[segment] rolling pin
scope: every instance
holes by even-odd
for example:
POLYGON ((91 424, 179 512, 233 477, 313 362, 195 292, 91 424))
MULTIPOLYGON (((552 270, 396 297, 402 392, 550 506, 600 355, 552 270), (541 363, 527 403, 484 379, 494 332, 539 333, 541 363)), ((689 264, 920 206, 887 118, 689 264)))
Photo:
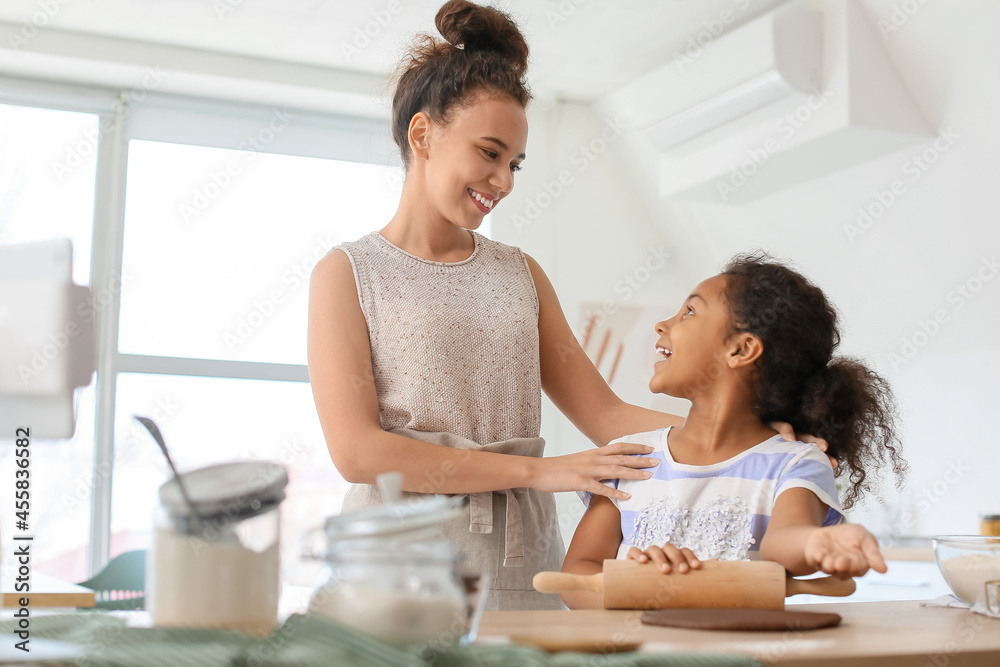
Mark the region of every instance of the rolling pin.
POLYGON ((642 563, 632 560, 606 559, 603 565, 603 574, 579 575, 555 572, 540 572, 532 579, 535 589, 543 593, 560 593, 576 591, 589 591, 603 594, 604 609, 726 608, 783 610, 785 597, 798 594, 810 594, 830 596, 848 596, 856 590, 854 579, 841 579, 832 576, 813 579, 796 579, 789 576, 780 564, 768 561, 702 561, 700 568, 683 573, 673 572, 666 574, 659 571, 654 563, 642 563))

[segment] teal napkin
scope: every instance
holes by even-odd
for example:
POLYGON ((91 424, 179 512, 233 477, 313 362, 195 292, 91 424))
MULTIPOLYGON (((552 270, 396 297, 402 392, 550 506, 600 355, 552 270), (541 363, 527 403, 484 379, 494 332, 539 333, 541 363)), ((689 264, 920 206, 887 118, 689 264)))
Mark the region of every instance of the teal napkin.
MULTIPOLYGON (((257 637, 234 631, 173 628, 129 628, 123 619, 102 612, 91 611, 71 614, 38 616, 31 619, 31 636, 79 643, 85 647, 86 659, 69 663, 86 667, 465 667, 497 667, 510 665, 536 667, 761 667, 761 663, 748 657, 728 654, 686 653, 653 654, 627 653, 604 655, 569 653, 550 654, 530 647, 503 645, 452 647, 429 646, 406 649, 396 648, 364 633, 337 624, 320 616, 293 614, 272 635, 257 637)), ((15 621, 0 622, 0 640, 14 643, 15 621)), ((22 662, 32 662, 29 652, 22 662)))

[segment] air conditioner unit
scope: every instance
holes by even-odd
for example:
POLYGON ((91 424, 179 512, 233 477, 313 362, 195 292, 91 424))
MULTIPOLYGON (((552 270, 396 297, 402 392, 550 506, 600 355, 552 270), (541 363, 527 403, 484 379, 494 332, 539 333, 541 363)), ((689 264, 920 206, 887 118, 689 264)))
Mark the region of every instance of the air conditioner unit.
POLYGON ((797 92, 808 93, 821 90, 823 81, 822 18, 819 12, 803 8, 765 15, 708 44, 678 54, 670 65, 660 68, 650 76, 634 82, 634 92, 639 93, 636 125, 658 149, 667 149, 797 92))
POLYGON ((632 129, 625 136, 644 172, 653 175, 660 196, 733 204, 743 202, 927 141, 936 134, 923 116, 886 53, 883 41, 854 0, 793 0, 771 12, 675 57, 597 101, 595 107, 600 114, 617 117, 632 129))

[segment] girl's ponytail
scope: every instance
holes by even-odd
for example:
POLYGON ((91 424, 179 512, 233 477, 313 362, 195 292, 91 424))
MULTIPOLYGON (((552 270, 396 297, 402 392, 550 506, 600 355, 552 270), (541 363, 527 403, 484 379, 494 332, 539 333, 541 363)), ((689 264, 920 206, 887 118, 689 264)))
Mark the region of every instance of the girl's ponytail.
POLYGON ((899 475, 905 468, 905 463, 898 454, 895 433, 897 410, 889 383, 881 376, 859 361, 845 357, 836 357, 825 367, 805 381, 797 416, 793 415, 789 421, 798 431, 824 438, 829 444, 828 454, 838 459, 838 476, 846 476, 848 482, 842 502, 845 508, 850 507, 880 479, 880 471, 887 464, 893 465, 899 475))

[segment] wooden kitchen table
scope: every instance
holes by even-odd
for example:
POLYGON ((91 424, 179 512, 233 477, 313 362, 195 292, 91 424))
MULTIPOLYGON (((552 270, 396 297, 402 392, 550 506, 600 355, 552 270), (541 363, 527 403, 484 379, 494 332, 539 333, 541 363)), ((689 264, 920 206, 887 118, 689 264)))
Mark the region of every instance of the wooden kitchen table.
POLYGON ((541 640, 560 640, 605 641, 619 643, 642 642, 641 652, 711 651, 749 655, 765 663, 791 667, 799 665, 830 667, 837 665, 893 667, 1000 667, 1000 621, 965 610, 940 607, 921 607, 917 601, 834 603, 787 606, 788 610, 839 613, 843 619, 839 627, 802 632, 748 632, 691 630, 642 625, 639 611, 586 610, 569 611, 485 612, 479 633, 480 641, 487 642, 499 637, 535 637, 541 640))

